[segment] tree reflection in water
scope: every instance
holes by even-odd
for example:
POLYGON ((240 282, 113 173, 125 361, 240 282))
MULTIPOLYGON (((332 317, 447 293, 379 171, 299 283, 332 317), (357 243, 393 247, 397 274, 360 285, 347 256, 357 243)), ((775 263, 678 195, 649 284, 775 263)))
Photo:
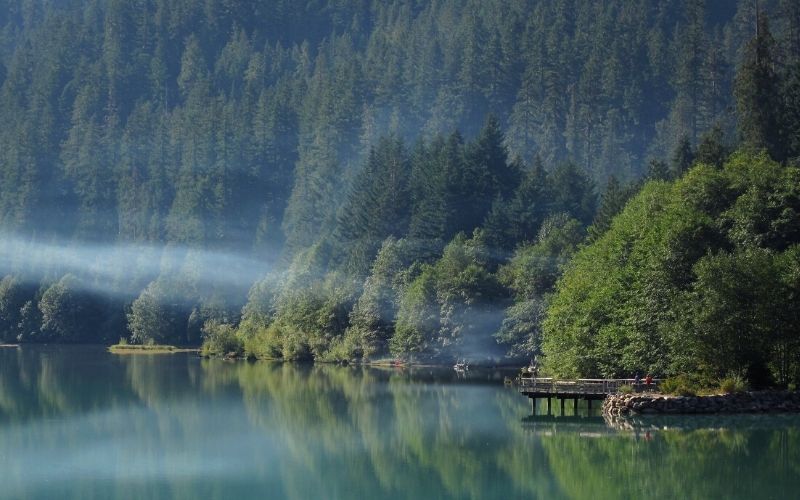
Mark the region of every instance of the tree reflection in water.
POLYGON ((415 372, 332 366, 202 360, 187 355, 111 356, 100 349, 28 347, 0 350, 0 466, 4 486, 0 497, 61 498, 310 498, 518 498, 714 498, 786 497, 800 487, 800 421, 796 416, 694 417, 617 422, 557 417, 522 420, 531 411, 525 398, 478 373, 467 380, 455 380, 449 371, 423 370, 415 372))

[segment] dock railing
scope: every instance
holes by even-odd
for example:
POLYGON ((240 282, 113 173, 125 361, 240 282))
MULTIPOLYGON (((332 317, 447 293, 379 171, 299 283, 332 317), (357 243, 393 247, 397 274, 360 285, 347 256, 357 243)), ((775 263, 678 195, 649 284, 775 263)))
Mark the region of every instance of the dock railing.
POLYGON ((652 379, 651 383, 647 385, 643 379, 637 384, 635 379, 574 379, 570 380, 549 378, 520 378, 518 391, 528 393, 590 395, 613 394, 619 392, 620 388, 627 385, 632 387, 634 392, 652 392, 657 390, 660 379, 652 379))

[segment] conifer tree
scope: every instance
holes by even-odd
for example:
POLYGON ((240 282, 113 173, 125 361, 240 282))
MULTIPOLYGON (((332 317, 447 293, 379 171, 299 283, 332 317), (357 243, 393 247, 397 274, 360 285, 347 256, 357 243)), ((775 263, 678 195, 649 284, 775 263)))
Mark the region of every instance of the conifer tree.
POLYGON ((666 163, 663 161, 655 159, 651 159, 648 163, 648 168, 646 176, 646 180, 658 180, 662 181, 670 179, 670 170, 666 163))
POLYGON ((697 148, 695 162, 721 167, 726 160, 728 155, 728 151, 724 142, 724 135, 722 130, 719 126, 715 126, 702 136, 697 148))
POLYGON ((739 134, 743 144, 754 149, 766 149, 773 158, 780 160, 785 159, 785 152, 782 143, 782 133, 779 113, 781 108, 780 95, 780 81, 777 69, 776 43, 769 29, 767 16, 757 11, 757 27, 755 36, 747 43, 741 64, 738 68, 734 88, 739 134))
POLYGON ((630 190, 625 188, 613 175, 608 180, 604 191, 601 197, 597 212, 589 229, 589 234, 592 239, 596 239, 608 230, 614 217, 621 212, 630 195, 630 190))
POLYGON ((671 159, 671 177, 679 177, 690 168, 694 160, 694 153, 688 136, 684 135, 681 138, 673 152, 671 159))

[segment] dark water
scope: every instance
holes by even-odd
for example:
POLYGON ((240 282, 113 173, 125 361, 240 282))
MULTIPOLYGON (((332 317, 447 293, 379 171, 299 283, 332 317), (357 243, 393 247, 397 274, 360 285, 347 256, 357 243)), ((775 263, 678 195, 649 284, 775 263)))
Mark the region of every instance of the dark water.
POLYGON ((446 370, 406 372, 356 368, 201 360, 189 355, 114 356, 93 348, 26 347, 18 349, 0 348, 0 498, 110 499, 115 498, 312 498, 482 498, 794 498, 800 490, 800 418, 794 416, 654 419, 610 425, 599 418, 587 418, 583 407, 578 416, 529 418, 530 404, 489 373, 475 373, 463 381, 446 370))

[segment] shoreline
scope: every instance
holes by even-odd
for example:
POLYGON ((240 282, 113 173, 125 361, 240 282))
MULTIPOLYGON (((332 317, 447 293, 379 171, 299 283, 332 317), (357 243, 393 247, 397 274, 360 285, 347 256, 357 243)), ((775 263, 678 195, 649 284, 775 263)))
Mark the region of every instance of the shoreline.
MULTIPOLYGON (((453 364, 448 362, 437 363, 433 362, 415 362, 383 360, 367 361, 348 361, 316 360, 312 359, 302 360, 287 360, 280 358, 249 358, 242 356, 218 355, 199 356, 208 359, 216 359, 228 361, 261 362, 275 362, 305 364, 311 365, 315 364, 324 365, 351 366, 363 366, 375 368, 393 368, 397 369, 412 368, 417 369, 422 368, 453 369, 453 364)), ((521 368, 519 363, 497 364, 489 364, 475 363, 470 365, 471 368, 462 373, 469 373, 470 370, 513 370, 517 371, 521 368)), ((191 352, 201 352, 200 348, 191 350, 191 352)))
POLYGON ((124 344, 119 344, 110 346, 105 349, 110 353, 124 355, 147 354, 163 354, 186 353, 200 353, 200 348, 180 347, 168 345, 146 345, 124 344))
POLYGON ((610 417, 647 415, 736 414, 771 413, 789 413, 800 412, 800 391, 754 391, 702 396, 672 396, 660 394, 645 395, 639 394, 616 394, 607 396, 602 405, 602 414, 610 417))

